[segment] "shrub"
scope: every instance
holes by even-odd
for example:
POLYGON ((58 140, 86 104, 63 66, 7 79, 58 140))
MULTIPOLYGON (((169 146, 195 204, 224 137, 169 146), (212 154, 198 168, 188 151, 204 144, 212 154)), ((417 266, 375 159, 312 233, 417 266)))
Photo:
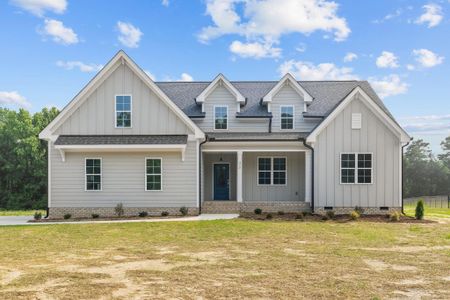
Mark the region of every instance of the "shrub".
POLYGON ((326 212, 326 217, 327 215, 328 219, 333 219, 335 216, 335 212, 331 210, 326 212))
POLYGON ((254 213, 258 215, 262 214, 262 209, 258 208, 257 207, 254 211, 254 213))
POLYGON ((392 212, 389 216, 390 221, 397 222, 400 220, 400 213, 396 211, 392 212))
POLYGON ((302 220, 303 222, 304 218, 304 214, 302 213, 298 213, 300 214, 296 214, 295 219, 300 220, 302 220))
POLYGON ((356 209, 354 210, 349 214, 351 215, 349 215, 351 220, 358 220, 360 218, 360 214, 356 209))
POLYGON ((161 214, 161 216, 165 217, 169 215, 169 212, 165 211, 162 211, 161 214))
POLYGON ((66 214, 62 217, 65 219, 69 219, 73 216, 69 213, 66 214))
POLYGON ((312 214, 312 213, 307 211, 303 211, 302 214, 304 217, 309 216, 313 215, 312 214))
POLYGON ((266 215, 266 219, 270 219, 269 220, 273 218, 271 217, 273 217, 271 213, 269 213, 266 215))
POLYGON ((40 212, 35 212, 34 215, 34 219, 36 220, 40 220, 42 217, 42 213, 40 212))
POLYGON ((180 213, 184 216, 186 216, 188 213, 188 208, 183 206, 183 207, 180 208, 180 213))
POLYGON ((92 218, 97 219, 95 218, 99 218, 99 214, 94 213, 90 216, 92 216, 92 218))
POLYGON ((148 212, 144 211, 140 211, 142 212, 139 212, 138 216, 141 217, 147 217, 148 216, 148 212))
POLYGON ((321 219, 324 221, 325 221, 329 220, 329 218, 327 214, 325 215, 323 215, 321 219))
POLYGON ((362 207, 356 206, 354 210, 355 211, 360 215, 364 214, 364 210, 365 211, 362 207))
POLYGON ((425 210, 424 207, 424 203, 422 199, 420 199, 417 203, 415 210, 415 215, 416 219, 421 220, 424 218, 424 214, 425 210))
POLYGON ((285 214, 284 211, 278 211, 278 215, 284 215, 285 214))
POLYGON ((116 214, 118 217, 122 217, 124 214, 124 210, 123 205, 122 203, 118 203, 115 208, 115 210, 114 208, 116 214))

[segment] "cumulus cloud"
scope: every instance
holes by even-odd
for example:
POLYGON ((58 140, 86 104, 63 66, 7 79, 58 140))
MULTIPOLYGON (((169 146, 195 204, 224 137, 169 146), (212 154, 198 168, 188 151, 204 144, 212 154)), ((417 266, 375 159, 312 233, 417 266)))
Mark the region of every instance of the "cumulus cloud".
POLYGON ((55 13, 60 14, 64 13, 67 7, 67 0, 11 0, 12 4, 25 10, 37 16, 41 17, 47 12, 45 11, 50 11, 55 13))
POLYGON ((395 68, 399 67, 398 63, 398 59, 393 52, 383 51, 381 55, 377 58, 376 63, 376 65, 380 68, 395 68))
POLYGON ((374 19, 373 23, 378 24, 380 24, 393 19, 397 18, 401 16, 403 12, 403 9, 399 8, 393 12, 386 15, 383 18, 375 20, 374 19))
POLYGON ((169 0, 162 0, 162 5, 168 7, 170 3, 169 0))
POLYGON ((44 22, 44 28, 39 32, 45 36, 51 37, 54 42, 65 45, 77 44, 79 41, 77 34, 71 28, 67 27, 60 21, 52 19, 46 19, 44 22))
POLYGON ((16 91, 0 91, 0 105, 13 105, 18 106, 24 108, 30 108, 31 104, 25 97, 21 95, 16 91))
POLYGON ((290 60, 285 62, 279 67, 278 71, 282 76, 287 73, 291 73, 293 75, 298 79, 303 80, 354 80, 359 78, 353 74, 353 69, 346 67, 338 67, 332 63, 321 63, 315 66, 313 63, 301 61, 290 60))
POLYGON ((354 53, 350 52, 348 52, 345 56, 343 60, 345 61, 343 62, 352 62, 354 60, 358 58, 358 55, 354 53))
POLYGON ((413 56, 414 54, 416 60, 422 67, 429 68, 436 66, 444 62, 444 57, 440 56, 433 52, 427 49, 416 49, 414 50, 413 51, 413 56))
POLYGON ((427 24, 427 27, 430 28, 434 27, 440 24, 443 18, 442 10, 441 6, 440 6, 436 4, 427 4, 422 7, 424 11, 424 13, 414 22, 417 24, 427 24))
POLYGON ((57 61, 56 64, 59 67, 63 68, 67 70, 79 69, 82 72, 87 72, 85 73, 93 72, 97 72, 101 70, 103 66, 103 65, 92 64, 87 64, 80 61, 57 61))
POLYGON ((118 41, 123 45, 130 48, 137 48, 139 45, 139 43, 143 34, 140 29, 129 23, 118 21, 117 24, 117 28, 119 32, 118 41))
POLYGON ((406 93, 408 89, 408 84, 402 81, 400 77, 396 74, 392 74, 379 79, 375 77, 370 77, 368 80, 374 89, 381 98, 385 98, 391 96, 402 94, 406 93))
POLYGON ((253 58, 257 59, 264 58, 276 58, 281 56, 282 49, 275 47, 270 43, 263 43, 255 42, 243 43, 239 41, 233 41, 229 48, 231 52, 242 57, 247 58, 253 58))
POLYGON ((190 74, 186 73, 182 73, 180 79, 176 80, 179 81, 184 81, 189 82, 194 80, 192 76, 190 74))
POLYGON ((445 114, 443 115, 431 115, 415 116, 400 118, 399 121, 406 130, 411 133, 418 133, 439 134, 450 133, 450 114, 445 114))

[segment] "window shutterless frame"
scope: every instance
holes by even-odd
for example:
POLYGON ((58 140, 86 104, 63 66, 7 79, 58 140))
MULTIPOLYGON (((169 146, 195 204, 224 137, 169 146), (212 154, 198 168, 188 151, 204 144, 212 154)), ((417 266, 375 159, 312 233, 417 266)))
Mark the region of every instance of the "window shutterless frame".
POLYGON ((87 192, 98 192, 102 191, 103 187, 103 179, 102 175, 103 173, 103 169, 102 171, 103 165, 102 158, 100 157, 85 157, 84 170, 84 174, 85 184, 84 184, 86 193, 87 192), (100 177, 100 189, 96 190, 97 189, 87 189, 87 176, 89 175, 99 175, 100 177), (100 160, 100 174, 88 173, 86 172, 87 160, 100 160))
POLYGON ((132 95, 130 94, 116 94, 114 97, 114 115, 115 113, 114 120, 115 124, 114 124, 116 129, 131 129, 133 125, 133 112, 132 114, 133 108, 133 102, 132 95), (130 114, 130 126, 128 127, 121 126, 117 126, 117 113, 119 112, 129 112, 130 114), (117 111, 117 97, 120 96, 125 96, 130 97, 130 110, 121 110, 117 111))
POLYGON ((291 130, 295 129, 295 106, 293 105, 281 105, 280 108, 280 130, 291 130), (292 117, 284 117, 282 116, 283 112, 283 108, 291 108, 292 110, 292 117), (292 120, 292 128, 282 128, 283 119, 288 120, 292 120))
POLYGON ((372 152, 341 152, 339 155, 339 172, 340 184, 345 185, 349 184, 352 185, 369 185, 374 183, 374 176, 375 178, 374 169, 374 156, 372 152), (346 154, 353 154, 355 157, 355 164, 354 168, 343 168, 342 165, 342 156, 346 154), (342 179, 342 169, 353 169, 354 171, 354 182, 343 182, 342 179), (370 182, 358 182, 358 171, 359 169, 370 170, 371 175, 370 178, 370 182), (370 168, 366 167, 360 167, 358 166, 359 158, 358 160, 358 155, 370 155, 371 159, 371 166, 370 168))
POLYGON ((145 157, 144 164, 144 168, 145 184, 145 188, 144 186, 145 191, 154 192, 158 192, 163 191, 163 161, 161 157, 145 157), (158 175, 160 176, 160 189, 156 190, 157 189, 148 189, 147 183, 147 176, 158 175), (159 160, 160 162, 160 173, 147 173, 147 161, 149 160, 159 160))
POLYGON ((288 182, 288 171, 287 164, 288 161, 286 156, 258 156, 256 161, 257 167, 257 171, 256 182, 257 186, 287 186, 288 182), (268 184, 260 184, 259 182, 260 176, 260 172, 265 172, 270 173, 270 183, 268 184), (284 173, 285 175, 285 183, 283 184, 275 184, 274 181, 274 173, 284 173), (261 159, 269 159, 270 161, 270 169, 268 170, 262 170, 260 169, 259 160, 261 159), (275 170, 274 163, 274 159, 278 159, 276 158, 283 159, 284 159, 284 166, 285 166, 284 170, 275 170))
POLYGON ((220 131, 223 130, 228 130, 229 126, 229 114, 228 105, 214 105, 213 110, 213 129, 216 130, 220 131), (225 128, 217 128, 216 125, 216 121, 218 118, 216 116, 216 110, 218 109, 222 109, 225 108, 226 113, 226 117, 220 117, 220 118, 221 119, 225 119, 226 123, 226 124, 225 128))

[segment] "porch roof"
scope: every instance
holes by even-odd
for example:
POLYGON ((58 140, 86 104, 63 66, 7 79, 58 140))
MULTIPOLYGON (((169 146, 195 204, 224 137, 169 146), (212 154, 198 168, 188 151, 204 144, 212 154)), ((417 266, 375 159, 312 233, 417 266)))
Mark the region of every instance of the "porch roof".
POLYGON ((274 132, 270 133, 262 132, 244 132, 240 133, 236 132, 213 132, 211 133, 206 133, 208 141, 298 141, 307 137, 308 133, 306 132, 274 132))
POLYGON ((55 142, 55 145, 186 145, 188 136, 186 135, 60 135, 55 142))

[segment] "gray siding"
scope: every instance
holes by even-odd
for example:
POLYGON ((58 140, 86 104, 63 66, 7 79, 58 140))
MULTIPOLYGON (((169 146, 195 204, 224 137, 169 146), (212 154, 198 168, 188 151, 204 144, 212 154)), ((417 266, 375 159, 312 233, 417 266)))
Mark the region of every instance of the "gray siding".
POLYGON ((212 153, 203 154, 204 172, 204 200, 206 201, 213 200, 213 163, 230 163, 230 200, 236 200, 236 172, 237 174, 236 165, 236 153, 226 153, 220 154, 212 153), (219 159, 222 158, 222 161, 219 159))
POLYGON ((197 149, 196 142, 188 142, 184 161, 181 160, 181 153, 167 153, 149 152, 143 153, 129 152, 79 153, 66 153, 66 161, 63 162, 59 153, 53 146, 51 150, 51 207, 112 207, 121 202, 126 207, 197 207, 197 149), (163 191, 145 191, 145 157, 162 157, 162 170, 163 191), (102 157, 102 191, 85 191, 85 157, 102 157))
POLYGON ((187 134, 191 133, 188 128, 182 120, 178 118, 160 98, 126 65, 119 64, 116 68, 88 97, 55 132, 55 134, 169 134, 187 134), (120 94, 132 94, 132 128, 115 128, 115 95, 120 94))
POLYGON ((365 207, 379 207, 383 206, 394 207, 400 207, 400 195, 401 183, 399 179, 400 171, 400 151, 401 147, 399 138, 374 114, 367 105, 357 98, 352 101, 320 134, 315 145, 315 206, 352 207, 358 206, 365 207), (340 152, 373 152, 373 184, 340 184, 340 152), (362 128, 358 130, 351 130, 351 113, 362 113, 362 128))

